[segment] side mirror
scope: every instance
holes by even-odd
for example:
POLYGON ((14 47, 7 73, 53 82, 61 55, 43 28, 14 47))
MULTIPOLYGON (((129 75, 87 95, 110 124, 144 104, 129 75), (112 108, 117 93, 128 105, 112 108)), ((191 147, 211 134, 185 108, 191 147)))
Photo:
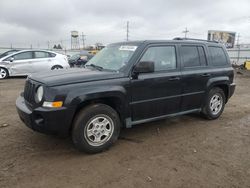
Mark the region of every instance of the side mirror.
POLYGON ((142 61, 137 64, 136 65, 134 68, 134 73, 138 73, 136 74, 143 73, 150 73, 154 72, 154 62, 152 61, 142 61))
POLYGON ((10 60, 10 62, 13 62, 14 61, 14 57, 11 57, 10 60))

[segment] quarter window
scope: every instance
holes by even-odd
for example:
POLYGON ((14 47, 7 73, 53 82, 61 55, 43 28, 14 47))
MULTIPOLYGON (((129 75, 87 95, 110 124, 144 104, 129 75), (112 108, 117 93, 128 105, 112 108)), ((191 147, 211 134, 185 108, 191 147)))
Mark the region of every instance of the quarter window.
POLYGON ((49 53, 49 57, 55 57, 56 55, 57 54, 51 53, 49 53))
POLYGON ((163 46, 159 47, 149 47, 141 59, 141 61, 153 61, 155 64, 155 71, 160 71, 167 70, 176 69, 177 66, 176 61, 176 51, 174 46, 163 46))
POLYGON ((222 66, 227 64, 227 60, 224 50, 220 47, 209 47, 208 46, 209 50, 211 56, 212 64, 216 66, 222 66))

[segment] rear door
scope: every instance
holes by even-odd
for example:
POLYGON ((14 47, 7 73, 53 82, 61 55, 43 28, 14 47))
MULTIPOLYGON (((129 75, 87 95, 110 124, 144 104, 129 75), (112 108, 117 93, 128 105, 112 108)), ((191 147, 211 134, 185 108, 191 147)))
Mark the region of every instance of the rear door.
POLYGON ((132 120, 135 121, 153 118, 175 113, 180 110, 181 92, 181 79, 180 68, 178 62, 177 54, 176 45, 163 45, 159 46, 150 46, 148 47, 139 61, 153 61, 155 64, 155 72, 151 73, 145 73, 139 74, 137 78, 131 80, 132 98, 130 103, 132 111, 132 120))
POLYGON ((31 51, 26 51, 28 52, 21 52, 12 56, 5 60, 9 62, 9 64, 10 70, 12 75, 27 75, 31 73, 32 73, 32 67, 33 55, 31 51), (11 59, 13 58, 14 58, 12 62, 11 59))
POLYGON ((207 65, 207 59, 206 52, 207 50, 205 45, 193 45, 187 44, 189 45, 182 44, 184 45, 180 45, 181 62, 182 80, 183 95, 181 105, 181 111, 185 111, 202 108, 201 107, 205 94, 206 90, 206 85, 211 75, 207 65))
POLYGON ((34 60, 32 64, 33 68, 33 72, 36 72, 47 71, 51 70, 51 62, 52 60, 50 56, 50 53, 42 51, 34 51, 34 60))

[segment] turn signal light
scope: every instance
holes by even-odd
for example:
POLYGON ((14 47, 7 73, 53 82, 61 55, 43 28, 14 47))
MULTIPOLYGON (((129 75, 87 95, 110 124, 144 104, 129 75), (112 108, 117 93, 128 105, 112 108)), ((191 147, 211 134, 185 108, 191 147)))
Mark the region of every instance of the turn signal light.
POLYGON ((63 106, 63 102, 61 101, 49 102, 45 101, 43 104, 43 107, 55 108, 59 108, 63 106))

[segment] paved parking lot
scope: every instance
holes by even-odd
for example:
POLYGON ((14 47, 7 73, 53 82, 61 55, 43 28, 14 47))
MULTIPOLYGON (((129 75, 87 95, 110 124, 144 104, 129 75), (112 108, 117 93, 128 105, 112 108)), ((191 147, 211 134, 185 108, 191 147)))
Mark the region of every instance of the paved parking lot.
POLYGON ((224 113, 220 119, 213 121, 204 120, 195 114, 137 126, 131 129, 122 130, 121 136, 117 143, 109 150, 100 154, 88 155, 75 150, 70 139, 63 139, 34 132, 27 128, 19 119, 15 109, 15 100, 24 87, 25 78, 13 78, 0 81, 0 187, 108 187, 193 187, 250 187, 250 181, 250 77, 237 74, 237 86, 236 93, 226 106, 224 113))

